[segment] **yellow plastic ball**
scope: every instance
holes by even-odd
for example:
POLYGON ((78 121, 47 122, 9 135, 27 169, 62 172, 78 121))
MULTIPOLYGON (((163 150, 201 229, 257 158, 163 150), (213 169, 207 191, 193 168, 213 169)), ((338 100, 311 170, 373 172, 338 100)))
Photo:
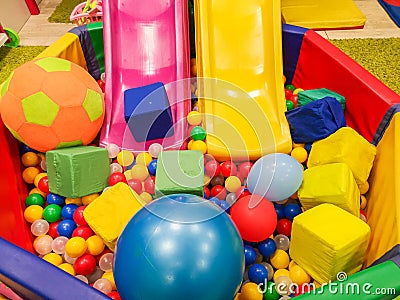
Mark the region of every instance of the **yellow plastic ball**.
POLYGON ((306 283, 309 283, 311 279, 309 275, 306 273, 304 269, 297 265, 295 266, 293 266, 289 272, 289 276, 292 281, 293 282, 299 285, 299 286, 306 283))
POLYGON ((63 263, 57 266, 59 267, 59 268, 72 275, 72 276, 76 276, 75 271, 72 265, 68 263, 63 263))
POLYGON ((293 148, 301 147, 304 148, 305 145, 301 143, 294 143, 293 141, 292 145, 292 149, 293 148))
POLYGON ((29 193, 29 195, 34 194, 32 193, 37 193, 43 196, 44 198, 46 195, 46 193, 45 193, 36 187, 32 189, 31 189, 29 193))
POLYGON ((293 95, 295 95, 299 93, 300 92, 304 91, 305 90, 301 88, 297 88, 293 91, 293 95))
POLYGON ((85 253, 87 249, 87 245, 85 239, 81 237, 77 236, 73 237, 68 240, 65 246, 65 251, 68 256, 72 258, 77 258, 84 254, 85 253))
POLYGON ((137 179, 141 181, 144 181, 149 175, 148 169, 147 167, 143 165, 137 164, 132 167, 131 172, 132 179, 137 179))
POLYGON ((121 166, 126 167, 130 165, 134 162, 134 154, 131 152, 127 150, 123 150, 119 152, 117 156, 117 161, 121 166))
POLYGON ((152 160, 153 159, 151 155, 147 152, 142 152, 138 154, 136 158, 136 164, 140 164, 146 166, 150 165, 149 164, 152 160))
POLYGON ((153 199, 150 193, 146 192, 142 192, 140 195, 140 196, 143 200, 144 201, 146 202, 144 203, 148 203, 152 201, 153 199))
POLYGON ((35 183, 34 182, 35 177, 40 173, 39 169, 35 167, 29 167, 25 168, 22 174, 23 179, 26 183, 31 184, 35 183))
POLYGON ((131 179, 132 179, 132 174, 131 170, 127 170, 123 173, 127 181, 131 179))
POLYGON ((190 150, 193 144, 194 140, 190 140, 187 145, 187 149, 190 150))
POLYGON ((367 180, 364 184, 360 185, 359 186, 360 194, 363 195, 367 193, 369 189, 369 184, 367 180))
POLYGON ((190 150, 198 150, 202 152, 204 155, 207 151, 207 146, 205 142, 200 140, 195 140, 191 145, 190 150))
POLYGON ((67 198, 65 199, 65 203, 66 205, 71 204, 75 204, 79 206, 81 206, 83 204, 82 200, 83 199, 79 197, 77 198, 67 198))
POLYGON ((296 159, 299 163, 302 163, 306 161, 307 160, 308 154, 306 150, 304 148, 300 147, 295 147, 291 152, 291 156, 296 159))
POLYGON ((87 252, 90 254, 95 256, 101 254, 105 247, 105 245, 103 239, 97 235, 93 235, 86 240, 87 248, 87 252))
POLYGON ((275 271, 273 276, 273 280, 276 281, 277 278, 281 276, 285 276, 289 277, 289 270, 285 269, 279 269, 275 271))
POLYGON ((288 267, 288 268, 290 272, 291 268, 294 268, 292 267, 297 266, 297 263, 293 260, 291 260, 288 267))
POLYGON ((115 290, 116 290, 116 286, 113 273, 112 271, 108 271, 108 272, 103 273, 102 278, 104 278, 108 280, 109 280, 112 285, 112 289, 115 290))
POLYGON ((192 125, 196 126, 201 124, 202 120, 202 114, 196 111, 190 111, 187 116, 187 120, 190 125, 192 125))
POLYGON ((95 199, 99 197, 99 194, 98 193, 95 193, 85 196, 82 197, 82 204, 84 205, 88 205, 94 201, 95 199))
POLYGON ((241 186, 241 180, 236 176, 229 176, 225 181, 225 188, 226 188, 228 192, 236 192, 241 186))
POLYGON ((252 282, 248 282, 242 287, 241 292, 239 296, 239 300, 262 300, 263 298, 263 294, 261 293, 257 284, 252 282))
POLYGON ((43 215, 43 209, 41 206, 37 205, 31 205, 27 207, 24 212, 24 217, 27 222, 32 223, 36 220, 41 219, 42 219, 43 215))
POLYGON ((62 263, 63 259, 62 258, 59 254, 53 253, 48 253, 42 258, 46 261, 56 266, 58 266, 62 263))
POLYGON ((46 176, 47 176, 47 173, 43 172, 35 176, 34 180, 34 184, 37 188, 38 184, 38 183, 40 180, 41 179, 46 176))
POLYGON ((26 152, 21 156, 21 160, 22 164, 26 167, 33 167, 39 165, 39 164, 41 160, 39 156, 36 153, 32 152, 26 152))
POLYGON ((289 256, 285 251, 281 249, 277 249, 274 254, 270 257, 271 265, 277 269, 284 269, 288 267, 289 263, 289 256))
POLYGON ((204 185, 206 186, 210 183, 211 179, 208 175, 204 175, 204 185))
POLYGON ((367 200, 365 196, 363 195, 361 195, 361 200, 360 207, 361 209, 365 209, 367 205, 367 200))

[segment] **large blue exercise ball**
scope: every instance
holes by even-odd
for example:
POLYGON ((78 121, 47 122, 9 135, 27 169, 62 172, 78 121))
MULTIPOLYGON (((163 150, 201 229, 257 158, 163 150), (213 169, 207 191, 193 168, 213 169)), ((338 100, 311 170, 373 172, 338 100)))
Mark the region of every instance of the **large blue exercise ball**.
POLYGON ((269 200, 274 202, 284 200, 291 196, 297 191, 301 184, 303 179, 303 168, 297 160, 289 155, 281 153, 274 153, 263 156, 255 162, 248 175, 247 184, 249 191, 253 194, 261 195, 269 200))
POLYGON ((220 299, 233 299, 241 284, 245 266, 244 249, 240 234, 228 215, 220 207, 209 201, 194 195, 184 194, 175 194, 162 197, 150 203, 137 212, 127 225, 118 240, 115 254, 114 271, 114 277, 118 291, 124 300, 147 299, 201 300, 220 299))

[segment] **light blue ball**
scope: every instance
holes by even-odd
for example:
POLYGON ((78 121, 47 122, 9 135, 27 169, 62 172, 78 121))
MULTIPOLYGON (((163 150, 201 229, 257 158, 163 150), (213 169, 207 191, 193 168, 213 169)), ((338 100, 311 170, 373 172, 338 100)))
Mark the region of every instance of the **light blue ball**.
POLYGON ((161 197, 142 208, 128 223, 118 240, 115 254, 114 273, 115 280, 118 291, 123 299, 131 300, 140 299, 208 300, 213 299, 233 299, 240 286, 244 272, 245 262, 242 240, 238 231, 228 215, 219 207, 209 201, 194 195, 182 194, 175 194, 161 197))
POLYGON ((253 194, 261 195, 271 201, 279 201, 284 200, 295 193, 301 185, 303 178, 303 169, 299 162, 289 155, 281 153, 272 153, 264 156, 257 160, 251 169, 248 176, 247 183, 249 191, 253 194))

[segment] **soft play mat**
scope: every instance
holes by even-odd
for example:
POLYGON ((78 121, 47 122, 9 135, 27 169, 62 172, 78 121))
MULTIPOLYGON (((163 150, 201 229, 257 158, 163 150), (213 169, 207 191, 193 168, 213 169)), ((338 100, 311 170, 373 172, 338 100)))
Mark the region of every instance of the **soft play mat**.
POLYGON ((396 25, 400 27, 400 0, 378 0, 378 1, 392 19, 396 24, 396 25))
MULTIPOLYGON (((321 29, 327 30, 332 29, 350 29, 363 28, 366 21, 366 18, 352 0, 338 0, 334 1, 326 0, 282 0, 282 19, 284 23, 299 26, 316 30, 321 29)), ((388 2, 398 2, 398 0, 392 0, 388 2)))

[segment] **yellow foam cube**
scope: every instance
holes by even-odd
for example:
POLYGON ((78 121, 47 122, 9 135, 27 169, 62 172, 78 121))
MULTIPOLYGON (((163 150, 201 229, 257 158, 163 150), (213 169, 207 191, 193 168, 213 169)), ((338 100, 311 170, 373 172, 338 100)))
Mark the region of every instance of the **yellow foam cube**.
POLYGON ((308 167, 340 162, 345 163, 349 166, 352 171, 356 181, 360 185, 365 183, 369 176, 376 153, 376 147, 371 144, 353 129, 349 127, 342 127, 334 133, 322 140, 313 143, 311 151, 308 160, 308 167))
POLYGON ((130 188, 127 184, 120 182, 113 186, 107 190, 86 207, 84 211, 84 218, 93 231, 104 240, 105 243, 113 252, 115 248, 117 240, 126 225, 129 221, 145 204, 139 195, 130 188))
POLYGON ((344 210, 332 204, 325 203, 306 211, 295 217, 292 226, 291 242, 289 252, 293 260, 318 282, 327 282, 330 280, 334 281, 339 272, 345 272, 349 275, 353 274, 361 269, 365 256, 370 236, 370 228, 365 222, 344 210))
POLYGON ((331 203, 349 212, 358 217, 360 216, 360 192, 350 168, 344 163, 334 163, 310 168, 305 171, 303 181, 298 193, 299 200, 305 210, 312 208, 323 203, 331 203))

